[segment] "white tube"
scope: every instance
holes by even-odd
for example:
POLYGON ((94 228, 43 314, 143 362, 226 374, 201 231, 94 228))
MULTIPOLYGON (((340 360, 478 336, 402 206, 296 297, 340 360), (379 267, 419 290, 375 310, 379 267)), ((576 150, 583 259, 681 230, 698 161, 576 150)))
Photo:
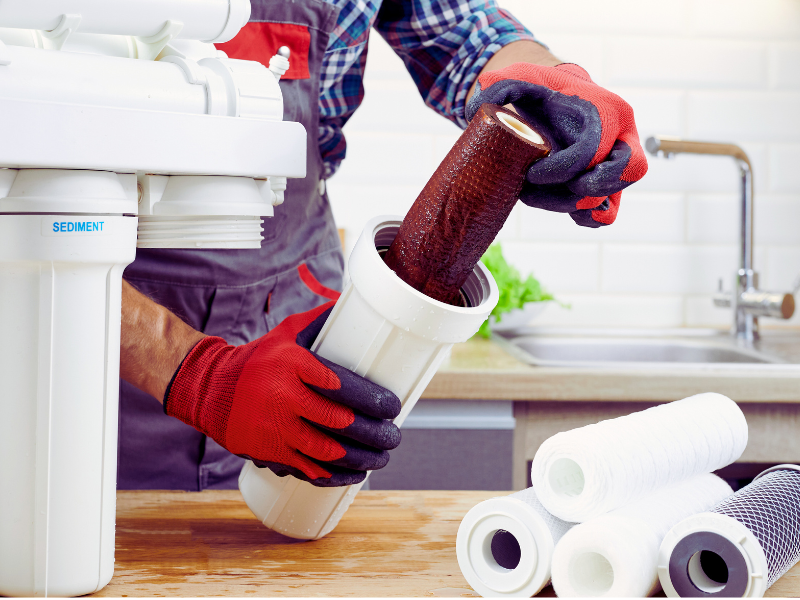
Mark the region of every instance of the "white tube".
POLYGON ((92 169, 120 172, 244 176, 262 178, 273 176, 304 177, 305 171, 306 132, 300 123, 283 122, 283 102, 279 83, 265 66, 249 61, 206 58, 197 63, 173 54, 157 62, 63 52, 52 52, 17 46, 0 46, 7 65, 0 63, 0 128, 7 143, 0 144, 0 166, 33 168, 92 169))
POLYGON ((459 566, 469 585, 484 597, 530 597, 535 595, 550 581, 552 555, 556 545, 562 537, 574 524, 562 521, 548 513, 537 499, 533 487, 508 496, 495 498, 480 503, 471 509, 463 519, 458 531, 456 549, 459 566))
MULTIPOLYGON (((400 426, 427 385, 452 344, 465 341, 475 333, 496 304, 499 294, 491 274, 479 263, 462 289, 470 299, 471 307, 455 307, 432 299, 408 286, 385 265, 377 249, 390 246, 403 220, 399 217, 376 217, 367 224, 350 257, 349 266, 351 281, 336 304, 312 348, 320 355, 394 392, 401 400, 403 408, 395 423, 400 426)), ((289 476, 281 478, 268 469, 258 469, 248 460, 239 478, 239 487, 246 502, 257 517, 268 527, 287 536, 302 539, 319 539, 335 527, 363 484, 337 488, 319 488, 289 476)))
POLYGON ((578 525, 567 532, 558 544, 553 555, 552 570, 553 586, 559 597, 645 597, 658 591, 658 552, 663 537, 674 524, 686 517, 708 509, 732 493, 728 484, 714 474, 702 474, 658 490, 632 503, 578 525))
MULTIPOLYGON (((113 575, 118 391, 122 271, 135 257, 136 218, 120 215, 119 207, 136 208, 120 181, 114 189, 115 174, 94 172, 65 174, 63 191, 81 189, 81 194, 62 196, 60 214, 0 214, 0 380, 3 386, 0 408, 0 596, 76 596, 98 591, 113 575), (112 214, 90 215, 84 209, 105 198, 112 214)), ((14 195, 39 194, 58 189, 51 172, 39 188, 29 177, 19 176, 9 192, 14 195)))
POLYGON ((1 0, 0 5, 0 27, 43 30, 52 31, 58 27, 64 15, 75 15, 81 18, 77 29, 84 33, 127 35, 150 37, 159 34, 168 21, 179 22, 183 25, 176 37, 211 42, 226 42, 233 38, 247 22, 250 16, 250 0, 15 0, 1 0))
POLYGON ((532 481, 541 503, 553 514, 566 521, 581 522, 627 504, 663 486, 680 481, 697 474, 710 472, 728 465, 740 457, 747 443, 747 424, 741 409, 730 399, 719 394, 707 393, 554 435, 541 445, 534 458, 532 466, 532 481))

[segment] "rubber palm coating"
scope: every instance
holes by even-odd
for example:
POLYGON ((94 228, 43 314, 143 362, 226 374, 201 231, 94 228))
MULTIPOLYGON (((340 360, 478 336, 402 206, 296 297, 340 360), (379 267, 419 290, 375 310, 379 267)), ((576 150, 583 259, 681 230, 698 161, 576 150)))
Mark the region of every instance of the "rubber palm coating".
POLYGON ((400 413, 401 401, 391 392, 308 350, 325 322, 334 304, 330 302, 308 312, 290 316, 263 337, 243 346, 230 346, 220 337, 206 337, 192 349, 175 374, 165 396, 165 412, 185 422, 211 437, 232 453, 251 459, 258 467, 267 467, 280 476, 291 475, 323 487, 347 485, 363 481, 367 471, 382 468, 389 461, 388 451, 400 443, 400 430, 390 421, 400 413))
POLYGON ((549 67, 525 63, 516 63, 506 68, 481 74, 476 91, 467 106, 467 117, 471 119, 483 103, 510 104, 539 132, 547 139, 552 148, 551 154, 530 167, 520 198, 527 205, 557 212, 568 212, 579 226, 597 227, 613 223, 618 212, 622 190, 644 176, 647 171, 647 162, 639 141, 632 109, 623 99, 595 84, 582 68, 572 63, 549 67))

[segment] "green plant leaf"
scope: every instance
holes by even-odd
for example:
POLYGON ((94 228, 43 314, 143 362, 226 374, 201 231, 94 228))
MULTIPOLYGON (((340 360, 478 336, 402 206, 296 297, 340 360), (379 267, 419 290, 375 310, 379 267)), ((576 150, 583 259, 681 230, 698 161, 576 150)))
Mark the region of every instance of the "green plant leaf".
MULTIPOLYGON (((507 262, 502 253, 502 248, 500 244, 492 244, 481 259, 494 278, 499 290, 499 302, 490 314, 500 323, 503 314, 522 307, 529 302, 539 302, 555 300, 554 296, 545 291, 538 280, 531 274, 523 281, 518 270, 507 262)), ((477 334, 488 339, 491 334, 488 318, 481 326, 477 334)))

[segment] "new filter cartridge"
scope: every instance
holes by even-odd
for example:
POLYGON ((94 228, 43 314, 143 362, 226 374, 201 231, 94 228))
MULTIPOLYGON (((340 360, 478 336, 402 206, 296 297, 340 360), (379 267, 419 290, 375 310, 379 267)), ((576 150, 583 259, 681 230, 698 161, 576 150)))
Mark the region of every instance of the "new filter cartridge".
POLYGON ((666 535, 659 552, 659 577, 666 595, 673 597, 762 597, 767 589, 800 560, 800 467, 796 465, 779 465, 761 473, 752 483, 718 504, 710 511, 687 518, 676 525, 666 535))
POLYGON ((456 545, 459 566, 465 578, 472 587, 484 597, 530 597, 539 592, 550 580, 550 566, 555 545, 574 524, 562 521, 547 512, 538 500, 532 487, 508 496, 495 498, 480 503, 471 509, 464 518, 459 528, 456 545))

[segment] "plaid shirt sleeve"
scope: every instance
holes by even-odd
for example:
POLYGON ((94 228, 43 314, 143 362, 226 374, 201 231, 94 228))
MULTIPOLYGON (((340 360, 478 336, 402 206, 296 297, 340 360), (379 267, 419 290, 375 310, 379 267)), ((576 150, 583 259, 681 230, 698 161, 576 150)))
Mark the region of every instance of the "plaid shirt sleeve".
POLYGON ((375 27, 403 60, 427 105, 463 128, 467 126, 465 107, 468 91, 489 59, 504 46, 518 40, 537 41, 533 34, 509 13, 497 6, 495 0, 384 0, 375 27))
POLYGON ((464 114, 467 93, 486 62, 503 46, 518 40, 535 40, 534 36, 509 13, 498 7, 494 0, 326 0, 339 6, 340 12, 322 63, 320 83, 320 117, 319 146, 324 165, 324 177, 330 177, 337 169, 346 154, 346 144, 342 129, 364 98, 363 82, 370 28, 374 26, 403 60, 427 105, 465 129, 467 124, 464 114))

